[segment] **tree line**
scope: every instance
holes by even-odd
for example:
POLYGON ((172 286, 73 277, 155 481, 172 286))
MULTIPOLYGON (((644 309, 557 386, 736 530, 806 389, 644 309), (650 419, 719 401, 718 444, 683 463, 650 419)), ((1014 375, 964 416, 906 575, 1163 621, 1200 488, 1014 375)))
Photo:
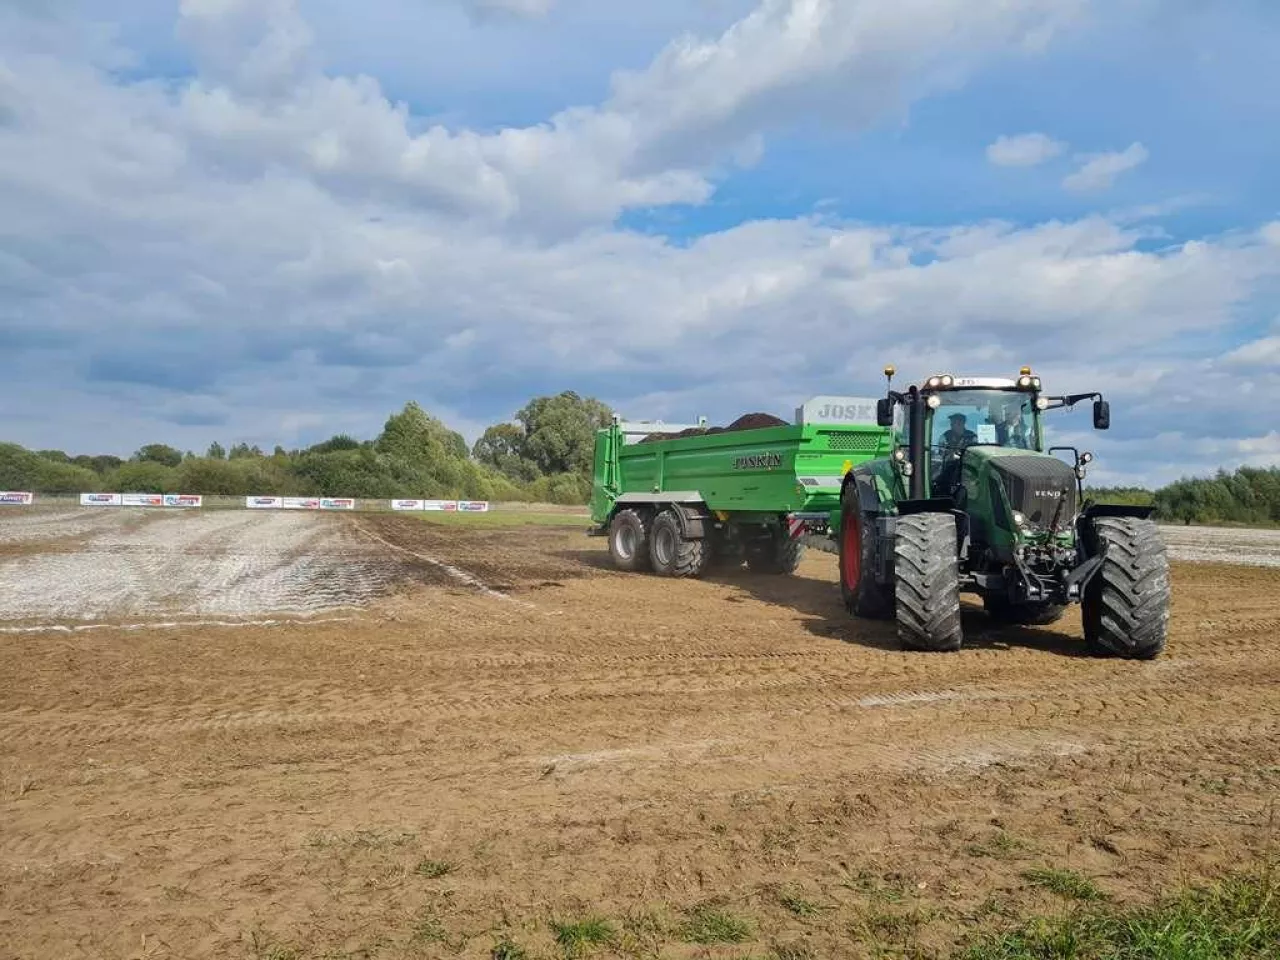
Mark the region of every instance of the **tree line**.
POLYGON ((1086 495, 1099 502, 1154 505, 1156 517, 1165 522, 1204 525, 1280 526, 1280 467, 1241 467, 1232 472, 1220 468, 1213 477, 1183 478, 1153 491, 1141 488, 1086 488, 1086 495))
MULTIPOLYGON (((0 489, 66 494, 94 491, 220 495, 345 496, 372 499, 418 497, 583 504, 589 501, 595 430, 608 424, 614 412, 603 402, 568 391, 531 400, 509 422, 493 425, 469 448, 464 438, 412 401, 388 418, 376 439, 362 441, 340 434, 307 448, 287 450, 277 445, 271 453, 241 442, 226 448, 214 442, 202 456, 159 443, 144 445, 127 459, 109 455, 70 455, 58 450, 31 451, 14 444, 0 443, 0 489)), ((1154 504, 1157 518, 1174 523, 1280 526, 1280 468, 1242 467, 1231 473, 1220 469, 1214 477, 1185 478, 1158 489, 1090 487, 1086 494, 1100 502, 1154 504)))
POLYGON ((363 441, 341 434, 307 448, 287 450, 277 445, 271 453, 240 442, 227 449, 215 441, 203 455, 159 443, 144 445, 127 459, 110 455, 71 455, 59 450, 28 450, 15 444, 0 443, 0 489, 62 494, 97 491, 248 496, 348 496, 371 499, 430 498, 582 504, 589 500, 595 431, 609 423, 613 411, 600 401, 568 392, 533 399, 517 413, 513 422, 492 425, 470 449, 464 437, 412 401, 387 419, 377 438, 363 441))

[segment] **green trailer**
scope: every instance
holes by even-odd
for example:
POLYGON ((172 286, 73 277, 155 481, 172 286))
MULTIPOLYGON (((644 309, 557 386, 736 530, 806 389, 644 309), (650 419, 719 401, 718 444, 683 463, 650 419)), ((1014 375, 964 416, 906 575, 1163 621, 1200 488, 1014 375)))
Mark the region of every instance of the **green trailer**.
POLYGON ((700 575, 712 567, 736 566, 744 562, 755 572, 792 573, 801 559, 806 540, 829 537, 840 516, 840 497, 845 475, 858 464, 892 455, 893 430, 876 424, 876 399, 819 396, 798 408, 793 424, 771 418, 773 425, 741 428, 740 423, 752 424, 750 417, 724 428, 708 428, 704 420, 695 425, 615 421, 596 433, 591 511, 593 535, 608 537, 611 556, 617 568, 680 577, 700 575))

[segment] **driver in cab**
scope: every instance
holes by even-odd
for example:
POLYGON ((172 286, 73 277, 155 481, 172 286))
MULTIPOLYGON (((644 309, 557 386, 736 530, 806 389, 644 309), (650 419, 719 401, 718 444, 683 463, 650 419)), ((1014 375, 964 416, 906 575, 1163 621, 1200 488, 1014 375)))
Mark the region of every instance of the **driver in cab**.
POLYGON ((977 435, 967 428, 967 418, 965 414, 957 412, 950 415, 950 428, 941 435, 941 443, 944 460, 959 456, 963 449, 978 441, 977 435))

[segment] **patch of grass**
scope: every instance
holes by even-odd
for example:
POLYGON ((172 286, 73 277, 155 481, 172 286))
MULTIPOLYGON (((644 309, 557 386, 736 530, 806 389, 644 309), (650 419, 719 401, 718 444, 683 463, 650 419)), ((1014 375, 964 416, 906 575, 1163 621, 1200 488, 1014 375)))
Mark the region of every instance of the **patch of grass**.
POLYGON ((1026 871, 1021 875, 1034 885, 1042 887, 1064 898, 1082 901, 1098 901, 1107 899, 1107 895, 1089 878, 1069 869, 1048 867, 1038 867, 1026 871))
POLYGON ((307 842, 312 848, 323 849, 343 846, 355 849, 379 849, 402 846, 415 840, 415 834, 403 832, 376 830, 357 830, 344 833, 318 832, 309 835, 307 842))
POLYGON ((900 904, 906 900, 906 883, 899 879, 890 881, 865 871, 860 871, 841 883, 844 887, 864 895, 872 900, 892 904, 900 904))
POLYGON ((557 943, 566 958, 577 958, 585 956, 593 950, 602 947, 610 945, 617 939, 617 930, 608 920, 600 917, 590 917, 570 923, 552 921, 550 925, 557 943))
POLYGON ((526 950, 505 935, 496 941, 490 952, 490 960, 527 960, 528 955, 526 950))
POLYGON ((751 925, 747 920, 720 908, 709 906, 700 906, 689 911, 685 921, 679 926, 679 936, 686 942, 704 945, 720 943, 740 943, 751 939, 753 934, 751 925))
POLYGON ((965 849, 970 856, 977 858, 989 858, 1005 860, 1013 859, 1030 851, 1030 845, 1021 839, 1002 830, 997 832, 987 839, 980 842, 971 844, 965 849))
POLYGON ((798 918, 808 918, 816 916, 823 911, 823 907, 815 902, 808 899, 796 892, 788 890, 781 890, 776 893, 776 898, 782 907, 798 918))
POLYGON ((445 876, 454 871, 455 867, 451 862, 429 859, 424 859, 417 866, 415 871, 418 875, 430 879, 437 879, 445 876))
POLYGON ((970 944, 962 955, 965 960, 1048 960, 1052 958, 1105 958, 1109 960, 1267 960, 1280 954, 1280 880, 1271 866, 1255 872, 1234 875, 1209 888, 1187 890, 1151 906, 1118 911, 1088 910, 1057 919, 1037 918, 1008 933, 984 937, 970 944))

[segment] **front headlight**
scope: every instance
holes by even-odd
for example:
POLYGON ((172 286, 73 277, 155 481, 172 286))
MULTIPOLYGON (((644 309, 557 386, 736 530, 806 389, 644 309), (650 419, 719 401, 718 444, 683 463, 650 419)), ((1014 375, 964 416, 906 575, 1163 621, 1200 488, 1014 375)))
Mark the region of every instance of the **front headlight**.
POLYGON ((1015 525, 1025 529, 1026 525, 1026 518, 1024 514, 1015 510, 1012 515, 1015 525))

